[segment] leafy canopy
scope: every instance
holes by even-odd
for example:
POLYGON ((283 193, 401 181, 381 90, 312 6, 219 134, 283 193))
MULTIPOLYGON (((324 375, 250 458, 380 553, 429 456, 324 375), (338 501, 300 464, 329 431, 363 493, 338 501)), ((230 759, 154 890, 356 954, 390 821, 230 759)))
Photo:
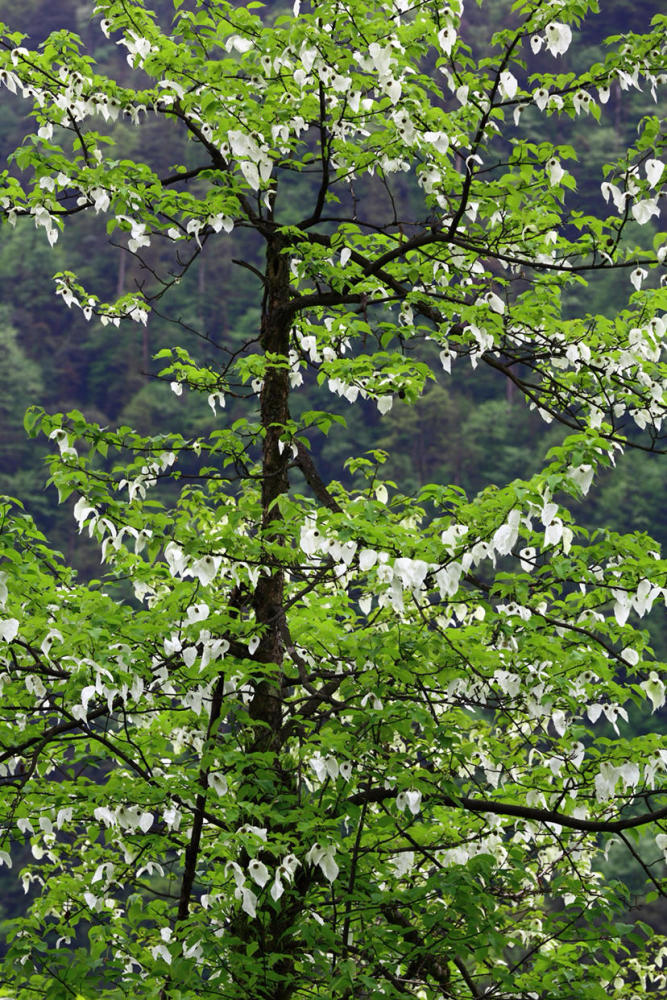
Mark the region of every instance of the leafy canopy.
POLYGON ((663 172, 658 121, 650 109, 664 75, 664 17, 642 35, 617 36, 587 62, 577 37, 595 3, 582 0, 483 5, 481 21, 462 2, 334 0, 292 7, 196 0, 151 8, 140 0, 100 0, 93 9, 100 40, 93 56, 73 34, 56 31, 40 48, 3 26, 0 44, 0 82, 29 106, 32 126, 2 176, 0 203, 6 225, 35 224, 52 246, 81 213, 92 214, 141 265, 142 283, 117 299, 63 271, 54 282, 63 303, 109 329, 146 320, 202 256, 226 242, 251 248, 239 263, 255 275, 262 321, 252 336, 217 344, 206 330, 208 360, 180 347, 161 353, 176 415, 183 392, 204 392, 220 426, 197 440, 165 428, 153 436, 99 427, 80 414, 28 413, 27 428, 55 445, 50 474, 80 527, 100 544, 104 578, 82 584, 11 500, 0 506, 1 860, 17 857, 30 908, 9 924, 1 977, 6 995, 20 997, 241 998, 630 998, 665 983, 662 940, 623 925, 628 893, 600 864, 612 840, 622 842, 658 893, 667 841, 666 750, 657 722, 633 737, 630 724, 665 705, 664 667, 655 661, 642 620, 667 594, 664 563, 647 535, 585 531, 570 510, 626 446, 659 451, 664 404, 664 296, 655 279, 666 253, 656 225, 663 172), (469 366, 507 379, 528 406, 569 431, 533 474, 469 497, 450 483, 431 483, 412 497, 382 478, 382 453, 353 454, 331 482, 314 459, 344 400, 370 416, 469 366), (616 102, 635 112, 638 92, 648 98, 620 155, 602 166, 594 199, 578 195, 577 139, 616 102), (615 315, 588 315, 573 293, 611 273, 626 295, 615 315), (144 157, 118 157, 113 137, 119 120, 160 129, 160 149, 144 157))

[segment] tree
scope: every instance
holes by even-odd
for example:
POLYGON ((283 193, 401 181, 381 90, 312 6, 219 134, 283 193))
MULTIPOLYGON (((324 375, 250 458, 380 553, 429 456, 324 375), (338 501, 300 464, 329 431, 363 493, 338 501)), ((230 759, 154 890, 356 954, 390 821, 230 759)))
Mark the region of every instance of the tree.
POLYGON ((125 50, 133 76, 122 85, 100 72, 73 34, 57 32, 37 51, 9 29, 3 31, 1 81, 31 104, 34 124, 4 175, 0 203, 9 226, 28 216, 52 243, 83 214, 97 215, 135 258, 136 289, 107 302, 69 271, 55 275, 57 295, 113 336, 120 323, 143 324, 202 256, 250 231, 264 247, 264 262, 236 261, 256 278, 260 324, 245 340, 200 329, 212 362, 180 347, 159 352, 175 401, 186 391, 204 392, 220 426, 201 439, 99 427, 79 413, 28 412, 27 428, 55 442, 51 474, 62 498, 75 495, 75 521, 101 545, 104 579, 81 584, 10 500, 2 506, 0 597, 2 828, 6 864, 13 844, 29 843, 32 857, 21 873, 31 906, 9 926, 2 978, 6 997, 287 998, 630 998, 665 984, 662 938, 622 922, 631 898, 600 866, 612 841, 623 844, 656 893, 664 893, 662 856, 667 847, 666 754, 658 721, 632 737, 627 712, 649 717, 665 704, 664 666, 655 662, 641 619, 667 595, 664 563, 649 535, 585 531, 568 510, 625 448, 660 450, 664 395, 664 295, 654 279, 666 254, 654 226, 663 171, 656 116, 641 116, 634 143, 605 167, 597 215, 576 200, 577 159, 565 133, 602 117, 611 88, 656 90, 663 73, 664 17, 643 33, 614 38, 583 73, 567 72, 568 53, 592 1, 515 2, 491 38, 466 27, 461 3, 355 0, 267 7, 201 0, 152 11, 140 0, 98 0, 94 13, 104 34, 125 50), (397 397, 414 404, 430 381, 469 366, 511 382, 516 400, 569 430, 532 475, 468 496, 444 482, 408 494, 382 478, 382 452, 355 455, 349 440, 346 469, 324 479, 314 460, 329 429, 342 423, 338 398, 381 420, 397 397), (170 153, 190 139, 186 157, 161 173, 151 162, 115 157, 109 133, 120 116, 141 127, 159 120, 170 153), (577 311, 570 293, 612 273, 629 295, 612 318, 577 311), (335 405, 314 408, 327 388, 335 405))

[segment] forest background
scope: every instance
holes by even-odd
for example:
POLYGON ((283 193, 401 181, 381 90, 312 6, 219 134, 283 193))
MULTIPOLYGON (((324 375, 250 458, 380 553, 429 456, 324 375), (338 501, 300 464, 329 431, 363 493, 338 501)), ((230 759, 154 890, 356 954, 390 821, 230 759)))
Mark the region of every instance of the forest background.
MULTIPOLYGON (((153 434, 167 424, 188 436, 207 433, 216 423, 205 399, 193 393, 176 402, 167 382, 156 377, 163 363, 152 359, 163 348, 180 342, 205 365, 217 343, 242 344, 257 330, 259 318, 255 292, 256 278, 236 260, 251 265, 263 250, 252 233, 240 233, 208 254, 205 249, 166 301, 158 303, 144 328, 129 324, 113 330, 66 308, 55 296, 51 275, 66 268, 76 271, 83 283, 109 300, 152 281, 150 270, 161 262, 147 255, 148 270, 121 246, 101 241, 94 221, 85 214, 51 249, 29 219, 3 229, 0 266, 0 493, 19 498, 51 540, 86 579, 98 573, 99 550, 78 533, 69 504, 58 505, 55 488, 46 488, 45 445, 27 438, 22 421, 27 405, 37 404, 49 411, 81 410, 87 419, 153 434)), ((452 483, 472 495, 491 483, 504 483, 536 467, 547 450, 566 435, 562 427, 548 427, 490 371, 474 372, 461 366, 455 378, 429 384, 417 406, 397 404, 382 417, 373 401, 348 409, 344 400, 340 405, 348 429, 334 428, 316 459, 326 481, 339 468, 349 440, 354 439, 357 452, 377 447, 389 453, 384 474, 409 492, 428 482, 452 483)), ((620 531, 647 530, 664 546, 667 540, 664 511, 665 467, 659 456, 629 448, 612 474, 601 474, 597 488, 576 513, 581 523, 620 531)), ((61 28, 75 31, 91 46, 99 67, 129 85, 132 75, 124 51, 89 28, 90 5, 70 0, 0 0, 0 19, 29 34, 32 44, 61 28)), ((592 130, 584 117, 571 125, 582 178, 577 196, 583 205, 599 201, 599 165, 632 142, 632 124, 643 109, 654 111, 650 95, 636 91, 631 107, 613 92, 602 125, 592 130)), ((605 0, 603 14, 586 22, 584 42, 592 48, 606 35, 645 28, 662 5, 646 0, 605 0)), ((121 122, 113 130, 118 153, 169 166, 175 154, 164 142, 159 120, 139 130, 121 122)), ((587 310, 611 316, 626 302, 627 292, 612 274, 589 289, 567 293, 572 314, 582 309, 576 295, 585 295, 587 310)), ((0 113, 0 155, 4 161, 25 132, 23 103, 4 90, 0 113)), ((654 620, 649 625, 657 657, 667 657, 667 628, 654 620)), ((466 8, 467 30, 474 34, 477 19, 496 16, 471 4, 466 8)), ((577 70, 576 60, 589 58, 584 46, 565 55, 563 69, 577 70)), ((667 933, 667 915, 655 907, 643 917, 667 933)), ((399 196, 408 204, 415 195, 407 176, 399 196)), ((230 399, 227 418, 234 422, 234 402, 230 399)), ((366 201, 366 215, 372 216, 372 204, 366 201)))

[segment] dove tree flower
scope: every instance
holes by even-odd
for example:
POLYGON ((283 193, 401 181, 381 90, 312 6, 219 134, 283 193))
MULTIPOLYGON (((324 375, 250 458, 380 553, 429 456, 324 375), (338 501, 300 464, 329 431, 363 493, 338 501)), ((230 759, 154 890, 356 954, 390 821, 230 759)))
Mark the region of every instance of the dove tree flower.
POLYGON ((257 330, 247 344, 225 343, 218 364, 178 347, 160 352, 161 376, 173 387, 173 425, 152 436, 99 426, 74 410, 63 416, 30 409, 25 426, 52 443, 51 478, 103 555, 102 580, 81 583, 15 503, 0 501, 0 863, 12 864, 29 897, 0 952, 0 982, 7 997, 306 1000, 571 997, 624 999, 664 985, 659 939, 635 934, 630 963, 622 918, 630 892, 604 872, 605 851, 615 838, 656 893, 663 893, 667 814, 667 754, 656 721, 665 699, 665 675, 642 625, 665 604, 667 581, 658 545, 645 534, 588 533, 576 521, 577 504, 626 447, 660 451, 664 432, 664 294, 654 279, 665 253, 648 238, 662 209, 656 120, 643 105, 630 146, 605 167, 595 213, 578 197, 576 152, 567 141, 576 110, 605 114, 589 96, 627 83, 617 99, 660 87, 664 22, 608 45, 581 74, 555 75, 592 3, 508 4, 503 28, 482 43, 468 33, 461 0, 327 0, 283 10, 232 1, 97 0, 88 34, 95 51, 60 31, 39 48, 4 25, 0 39, 0 82, 25 103, 28 134, 0 178, 0 206, 7 225, 36 225, 49 244, 83 212, 121 242, 155 280, 111 302, 69 270, 55 276, 55 301, 105 325, 141 324, 203 252, 233 253, 239 233, 254 232, 264 263, 241 261, 257 277, 257 330), (527 408, 568 433, 527 476, 468 497, 445 481, 408 493, 382 476, 382 452, 356 456, 352 439, 334 481, 324 480, 316 457, 342 406, 381 422, 397 397, 414 404, 430 380, 456 378, 462 368, 507 380, 527 408), (118 159, 111 144, 116 121, 160 131, 171 162, 118 159), (570 291, 612 273, 627 299, 617 316, 592 315, 570 291), (219 425, 209 436, 186 438, 178 431, 179 409, 190 391, 204 394, 219 425), (117 80, 107 55, 113 41, 124 55, 117 80), (647 850, 629 844, 631 831, 644 831, 647 850))
POLYGON ((568 49, 572 40, 572 30, 568 24, 553 21, 547 25, 545 30, 546 42, 547 47, 553 56, 563 55, 568 49))

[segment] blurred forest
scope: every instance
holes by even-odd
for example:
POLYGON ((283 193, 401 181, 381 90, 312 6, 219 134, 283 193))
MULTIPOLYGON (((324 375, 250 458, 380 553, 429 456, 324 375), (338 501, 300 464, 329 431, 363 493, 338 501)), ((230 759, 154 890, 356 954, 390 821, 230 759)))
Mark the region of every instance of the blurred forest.
MULTIPOLYGON (((69 310, 56 295, 52 275, 65 269, 76 272, 83 284, 107 299, 142 286, 157 292, 157 276, 168 269, 155 243, 141 260, 106 238, 103 219, 83 212, 51 248, 29 218, 3 227, 0 252, 0 492, 19 498, 52 542, 85 578, 99 574, 99 550, 78 535, 70 510, 76 497, 59 507, 55 490, 46 486, 45 445, 28 439, 22 425, 25 408, 34 402, 53 412, 77 409, 104 425, 128 425, 146 434, 169 430, 195 437, 219 423, 203 397, 185 391, 178 399, 156 375, 163 363, 152 358, 163 347, 181 344, 199 361, 213 365, 222 344, 228 349, 257 337, 262 292, 257 277, 237 260, 252 264, 262 249, 244 229, 206 244, 183 279, 160 297, 145 329, 129 322, 118 329, 85 319, 80 310, 69 310)), ((385 474, 407 493, 428 482, 451 483, 472 494, 492 483, 504 483, 536 470, 547 450, 565 436, 567 428, 546 424, 509 390, 500 374, 459 366, 428 386, 415 406, 396 401, 391 412, 381 417, 374 402, 352 408, 313 384, 301 400, 305 409, 337 407, 348 427, 334 425, 317 460, 325 481, 342 458, 379 448, 388 452, 385 474)), ((601 478, 574 516, 590 529, 600 525, 618 531, 645 530, 665 546, 665 462, 645 451, 628 449, 614 470, 601 478)), ((100 69, 129 84, 139 75, 127 65, 125 50, 105 38, 90 18, 94 3, 71 0, 0 0, 0 20, 41 42, 53 30, 68 29, 78 32, 100 69)), ((650 93, 613 91, 597 128, 585 116, 573 123, 574 146, 584 180, 573 196, 584 211, 601 211, 601 166, 631 141, 631 123, 643 112, 656 113, 650 93)), ((608 35, 644 29, 661 5, 650 0, 602 0, 602 13, 588 21, 563 59, 563 72, 576 69, 608 35)), ((144 158, 168 170, 176 156, 187 162, 187 150, 176 152, 163 141, 160 122, 148 118, 141 129, 120 121, 112 131, 118 157, 144 158)), ((626 303, 628 290, 613 273, 570 294, 565 313, 615 314, 626 303)), ((3 87, 0 108, 0 157, 5 164, 30 127, 22 100, 3 87)), ((473 4, 466 4, 465 28, 472 40, 491 37, 490 21, 505 24, 510 3, 473 4)), ((418 219, 420 193, 409 174, 397 176, 397 195, 418 219)), ((655 653, 667 659, 667 627, 651 625, 655 653)), ((539 117, 541 137, 558 141, 559 120, 539 117), (543 135, 547 124, 555 134, 543 135)), ((366 217, 373 217, 373 189, 356 191, 366 217)), ((151 0, 163 25, 168 23, 171 0, 151 0)), ((667 921, 653 906, 640 914, 657 926, 667 921)), ((631 235, 651 243, 655 231, 649 224, 631 235)), ((298 177, 290 194, 297 205, 306 177, 298 177)), ((223 418, 231 423, 238 415, 230 395, 223 418)), ((287 5, 268 2, 269 17, 287 5)))

